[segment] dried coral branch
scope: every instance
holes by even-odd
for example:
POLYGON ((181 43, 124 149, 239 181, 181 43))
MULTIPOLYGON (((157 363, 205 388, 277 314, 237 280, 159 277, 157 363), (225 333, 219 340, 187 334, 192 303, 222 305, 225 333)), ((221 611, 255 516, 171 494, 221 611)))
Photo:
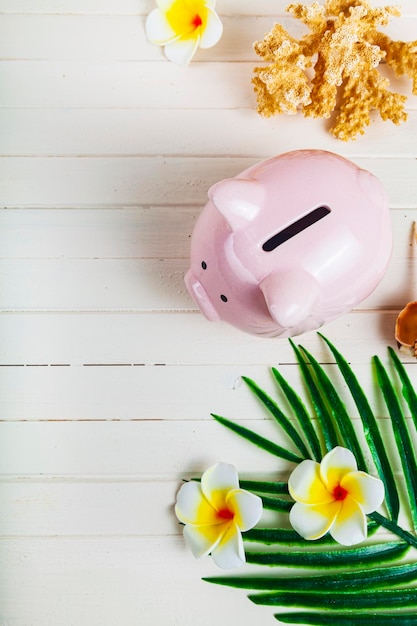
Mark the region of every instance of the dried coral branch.
POLYGON ((377 29, 388 24, 391 17, 401 15, 397 6, 390 6, 373 9, 367 0, 326 0, 324 6, 315 1, 311 5, 291 4, 286 10, 309 27, 310 32, 299 40, 294 39, 281 25, 276 24, 263 40, 254 44, 255 52, 268 63, 268 67, 256 67, 253 81, 258 103, 258 112, 264 116, 302 111, 305 116, 329 118, 336 108, 337 100, 340 93, 340 111, 330 132, 342 140, 353 139, 369 125, 371 110, 378 110, 382 119, 398 124, 407 118, 404 108, 406 97, 389 90, 389 80, 381 76, 377 70, 382 59, 399 75, 408 75, 413 81, 413 93, 417 95, 417 42, 395 42, 377 29), (314 76, 310 82, 306 70, 314 66, 314 76))
POLYGON ((310 101, 310 90, 304 69, 312 63, 303 55, 299 43, 286 32, 280 25, 275 24, 271 33, 265 37, 264 41, 254 45, 258 54, 272 63, 266 68, 255 68, 258 76, 253 79, 255 90, 258 94, 258 111, 261 115, 270 116, 279 113, 295 114, 300 106, 307 105, 310 101))
POLYGON ((381 33, 375 33, 375 41, 386 54, 385 59, 386 63, 393 69, 398 76, 407 75, 413 80, 412 94, 417 95, 417 40, 413 42, 392 41, 389 37, 381 33))
POLYGON ((388 91, 389 81, 379 75, 378 71, 374 70, 357 80, 351 78, 345 83, 343 101, 335 123, 330 132, 336 137, 346 141, 353 138, 359 134, 364 134, 366 126, 370 125, 370 114, 372 109, 378 109, 383 120, 389 119, 396 124, 406 120, 407 116, 404 110, 405 96, 388 91))

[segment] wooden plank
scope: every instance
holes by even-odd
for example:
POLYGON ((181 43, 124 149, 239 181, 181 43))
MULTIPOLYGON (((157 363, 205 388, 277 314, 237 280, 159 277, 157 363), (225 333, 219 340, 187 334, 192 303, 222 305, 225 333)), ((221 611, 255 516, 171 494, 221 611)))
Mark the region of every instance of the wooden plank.
MULTIPOLYGON (((249 62, 225 62, 217 63, 213 61, 195 62, 187 68, 167 62, 160 51, 160 61, 153 62, 83 61, 27 61, 0 61, 0 80, 3 86, 2 105, 10 107, 42 107, 111 108, 115 107, 168 109, 185 108, 223 108, 234 109, 255 107, 255 99, 251 83, 254 64, 249 62), (199 89, 193 89, 197 83, 199 89)), ((416 104, 411 92, 412 86, 411 81, 392 77, 391 89, 411 97, 409 106, 415 108, 416 104)), ((381 74, 389 73, 387 69, 381 68, 381 74)))
MULTIPOLYGON (((265 339, 244 333, 227 324, 208 322, 202 314, 197 312, 181 314, 144 313, 137 315, 126 313, 109 313, 105 315, 90 313, 39 313, 35 314, 19 313, 0 313, 0 364, 20 366, 29 365, 70 365, 81 366, 85 364, 109 365, 116 364, 132 365, 139 362, 144 365, 166 364, 171 365, 226 365, 235 363, 270 366, 295 361, 293 350, 286 339, 265 339)), ((337 345, 338 349, 353 363, 369 364, 371 356, 376 352, 385 360, 387 345, 395 347, 394 328, 397 311, 368 311, 364 310, 344 315, 322 327, 321 332, 337 345)), ((297 337, 296 341, 313 353, 320 362, 327 362, 332 359, 323 342, 314 331, 297 337)))
POLYGON ((16 626, 53 626, 90 626, 94 625, 107 626, 140 624, 146 614, 146 625, 177 624, 183 626, 213 626, 214 622, 220 626, 236 623, 270 626, 274 611, 271 607, 259 607, 248 601, 246 592, 218 587, 202 582, 201 577, 219 575, 220 571, 209 558, 196 561, 185 547, 182 538, 176 537, 125 537, 88 539, 64 538, 3 539, 0 544, 2 571, 0 591, 0 604, 3 622, 16 626))
MULTIPOLYGON (((176 481, 162 482, 154 479, 150 482, 142 482, 131 479, 127 481, 102 481, 29 480, 20 479, 12 482, 5 481, 1 482, 2 504, 2 518, 0 522, 0 534, 5 537, 48 537, 58 536, 62 537, 163 536, 182 535, 182 529, 174 513, 176 495, 182 483, 182 478, 176 481)), ((262 522, 264 525, 273 523, 275 515, 265 510, 262 522)))
MULTIPOLYGON (((180 258, 189 257, 190 238, 196 219, 202 208, 201 206, 144 206, 140 207, 109 209, 54 209, 23 209, 0 211, 0 258, 10 258, 87 259, 180 258)), ((399 219, 400 225, 417 217, 417 211, 401 212, 404 217, 399 219)))
POLYGON ((179 310, 184 311, 197 309, 186 289, 183 278, 186 270, 187 261, 178 259, 142 260, 62 260, 26 260, 0 261, 0 284, 2 292, 0 298, 2 310, 9 311, 63 311, 148 310, 179 310))
MULTIPOLYGON (((32 0, 0 0, 0 13, 23 14, 29 15, 36 14, 64 14, 68 15, 77 14, 84 15, 88 14, 101 15, 146 15, 155 8, 155 0, 72 0, 69 4, 68 0, 37 0, 35 5, 32 0)), ((233 16, 246 15, 259 16, 263 15, 270 16, 285 15, 289 0, 257 0, 256 4, 239 0, 222 0, 221 5, 217 4, 217 10, 220 15, 229 15, 233 16)), ((401 11, 403 15, 416 15, 414 0, 401 0, 401 11)), ((372 0, 373 7, 386 6, 386 0, 372 0)))
MULTIPOLYGON (((1 419, 7 421, 42 420, 210 420, 213 413, 240 420, 253 419, 254 411, 261 417, 257 402, 241 379, 243 375, 251 377, 271 394, 276 392, 269 367, 246 364, 229 364, 216 366, 198 365, 187 366, 95 365, 58 367, 38 366, 27 367, 5 366, 1 368, 1 386, 0 411, 1 419)), ((377 391, 370 362, 356 365, 353 368, 371 402, 376 401, 377 391)), ((300 371, 295 365, 279 365, 280 371, 296 389, 301 390, 300 371)), ((349 395, 334 365, 328 365, 326 369, 331 377, 335 376, 343 398, 349 403, 349 395)), ((417 371, 414 362, 405 364, 412 381, 416 382, 417 371)), ((384 414, 383 408, 379 408, 376 414, 384 414)))
MULTIPOLYGON (((213 419, 206 420, 140 421, 98 421, 0 422, 1 448, 0 466, 2 481, 9 484, 7 488, 15 507, 21 500, 14 502, 13 484, 29 483, 31 490, 39 482, 39 488, 52 481, 70 486, 85 482, 93 492, 93 484, 110 483, 116 488, 118 483, 133 484, 132 488, 145 493, 145 483, 161 482, 176 483, 173 487, 166 487, 166 504, 182 480, 200 476, 204 470, 219 461, 231 463, 237 468, 240 478, 262 478, 270 480, 286 480, 293 464, 267 453, 227 430, 213 419)), ((290 446, 290 442, 272 418, 258 406, 252 409, 252 419, 238 422, 284 446, 290 446)), ((392 450, 393 438, 389 420, 380 418, 379 424, 387 449, 392 450)), ((397 473, 402 474, 400 459, 392 454, 393 468, 397 473)), ((355 424, 358 433, 362 432, 356 417, 355 424)), ((133 495, 130 500, 125 493, 128 502, 139 498, 133 495)), ((288 415, 287 407, 280 403, 288 415)), ((410 432, 415 431, 410 423, 410 432)))
POLYGON ((372 122, 365 135, 356 141, 347 143, 336 140, 330 133, 323 133, 326 121, 300 116, 279 116, 268 119, 261 118, 254 109, 193 109, 187 111, 187 123, 183 124, 183 112, 179 109, 168 109, 162 116, 160 110, 134 108, 130 109, 67 109, 5 108, 0 110, 0 125, 2 129, 0 140, 0 153, 9 156, 59 156, 80 157, 105 155, 110 156, 141 157, 145 145, 149 155, 184 156, 225 156, 248 155, 261 158, 285 151, 306 148, 305 136, 309 137, 308 146, 336 152, 348 158, 379 156, 394 157, 407 157, 415 154, 415 146, 413 139, 417 134, 417 110, 409 110, 407 122, 397 126, 389 122, 382 122, 376 113, 372 115, 372 122), (203 133, 203 128, 217 128, 219 132, 203 133))
POLYGON ((160 50, 160 62, 133 62, 125 63, 110 61, 105 62, 50 61, 0 61, 0 80, 3 86, 2 99, 3 106, 62 107, 114 107, 175 108, 187 106, 187 108, 207 108, 207 103, 223 108, 251 107, 253 103, 252 88, 250 84, 253 63, 195 63, 188 68, 166 62, 160 50), (237 84, 243 85, 241 89, 236 89, 237 84), (192 89, 198 83, 199 89, 192 89), (163 84, 163 90, 157 87, 163 84))
MULTIPOLYGON (((171 157, 141 157, 97 158, 25 158, 17 157, 0 159, 1 172, 0 187, 1 207, 102 207, 149 205, 204 205, 207 200, 207 191, 210 186, 221 179, 234 176, 261 159, 248 157, 171 157)), ((360 166, 371 171, 383 181, 389 194, 391 208, 416 208, 417 188, 417 159, 410 154, 405 158, 351 158, 360 166)), ((293 148, 287 145, 282 151, 293 148)))
MULTIPOLYGON (((161 259, 157 260, 151 259, 92 259, 17 259, 0 261, 0 306, 4 312, 55 311, 109 312, 126 311, 134 312, 165 311, 196 311, 197 307, 185 287, 184 276, 189 266, 188 259, 161 259)), ((413 296, 412 282, 415 272, 413 260, 395 259, 391 261, 387 272, 375 291, 354 308, 359 309, 402 309, 413 296)))
MULTIPOLYGON (((145 16, 131 15, 39 15, 12 14, 3 16, 1 25, 0 58, 15 60, 35 59, 40 60, 58 60, 141 61, 157 61, 163 59, 162 48, 148 42, 145 31, 145 16), (35 35, 44 27, 48 32, 48 37, 40 38, 35 35)), ((238 17, 222 17, 224 33, 221 39, 215 47, 197 52, 195 60, 206 61, 217 59, 232 61, 256 61, 257 56, 253 48, 253 42, 271 29, 275 19, 268 17, 256 18, 242 15, 238 17)), ((281 23, 295 36, 299 37, 303 35, 306 29, 302 24, 287 15, 281 19, 281 23)), ((414 32, 417 21, 403 18, 402 25, 406 32, 414 32)))
MULTIPOLYGON (((131 15, 79 15, 5 14, 2 19, 0 27, 0 58, 15 60, 19 59, 54 60, 109 60, 113 61, 134 60, 152 61, 161 59, 161 48, 150 43, 145 35, 145 16, 131 15), (41 38, 37 35, 43 27, 48 33, 48 37, 41 38)), ((199 61, 218 59, 224 61, 260 61, 253 48, 254 41, 263 38, 277 20, 276 16, 255 17, 242 15, 232 17, 222 16, 224 30, 222 38, 214 48, 197 52, 195 59, 199 61)), ((417 17, 404 17, 393 20, 385 31, 394 39, 412 41, 417 30, 417 17)), ((300 38, 308 31, 304 24, 289 15, 280 17, 279 22, 293 37, 300 38)))
MULTIPOLYGON (((113 482, 116 489, 118 482, 149 483, 163 481, 177 481, 176 486, 168 488, 175 492, 181 480, 198 476, 208 467, 220 460, 234 464, 242 478, 260 476, 275 480, 278 475, 284 480, 292 466, 287 462, 265 452, 227 431, 213 419, 209 420, 165 421, 149 421, 51 422, 0 422, 2 440, 0 464, 2 481, 10 481, 9 492, 13 494, 13 479, 19 483, 27 479, 35 483, 39 481, 57 480, 76 485, 81 481, 90 482, 92 491, 94 482, 113 482)), ((262 434, 288 445, 286 438, 280 434, 278 427, 259 410, 257 419, 247 420, 242 423, 262 434)), ((149 485, 136 487, 142 490, 149 489, 149 485)), ((172 501, 172 492, 167 501, 172 501)))
MULTIPOLYGON (((74 481, 70 482, 57 480, 41 481, 32 480, 6 481, 1 482, 2 502, 2 519, 0 523, 1 535, 7 537, 50 537, 54 536, 67 537, 139 536, 159 536, 182 535, 182 529, 177 520, 173 510, 177 492, 183 482, 179 480, 170 482, 140 482, 130 481, 102 482, 74 481)), ((260 525, 276 524, 276 514, 265 510, 260 525)), ((403 514, 399 523, 409 529, 403 514)), ((284 513, 282 520, 288 522, 287 517, 284 513)), ((289 465, 289 470, 293 469, 294 465, 289 465)))
POLYGON ((176 519, 173 509, 176 494, 182 481, 152 483, 129 481, 103 482, 65 481, 26 481, 1 482, 2 506, 2 518, 0 522, 0 532, 2 536, 16 537, 21 536, 127 536, 172 535, 181 533, 181 529, 176 519))
MULTIPOLYGON (((204 206, 162 206, 141 206, 125 208, 93 208, 89 210, 73 208, 20 209, 0 211, 0 259, 189 259, 190 238, 198 216, 204 206)), ((393 230, 393 259, 405 262, 417 256, 417 246, 413 242, 413 225, 417 218, 417 208, 394 210, 390 212, 393 230)))
MULTIPOLYGON (((30 15, 35 14, 59 14, 70 15, 74 14, 84 15, 88 14, 99 15, 146 15, 155 8, 155 0, 72 0, 69 4, 67 0, 37 0, 35 5, 31 0, 0 0, 0 12, 30 15)), ((256 5, 248 2, 243 3, 239 0, 223 0, 221 6, 216 8, 223 15, 250 15, 254 16, 263 15, 283 15, 288 4, 288 0, 257 0, 256 5)), ((405 9, 409 4, 412 9, 413 0, 403 0, 402 4, 405 9)), ((384 0, 375 0, 376 7, 380 2, 384 0)))
POLYGON ((0 13, 9 14, 22 14, 26 15, 49 14, 57 14, 72 15, 74 14, 87 15, 91 14, 96 15, 106 14, 111 15, 129 15, 146 14, 151 11, 155 5, 153 0, 74 0, 69 3, 68 0, 37 0, 35 4, 30 0, 0 0, 0 13))

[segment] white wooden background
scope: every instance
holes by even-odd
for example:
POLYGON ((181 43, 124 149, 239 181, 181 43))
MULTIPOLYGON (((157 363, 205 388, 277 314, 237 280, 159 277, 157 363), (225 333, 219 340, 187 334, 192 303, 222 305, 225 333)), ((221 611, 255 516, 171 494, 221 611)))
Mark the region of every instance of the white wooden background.
MULTIPOLYGON (((234 463, 243 477, 278 472, 284 468, 212 421, 209 412, 239 418, 261 430, 271 425, 239 378, 245 373, 273 392, 269 366, 276 365, 297 386, 300 380, 287 340, 254 338, 219 323, 211 324, 198 313, 183 284, 192 229, 211 184, 263 158, 298 148, 322 148, 341 153, 379 176, 388 188, 395 241, 392 263, 382 284, 357 310, 322 329, 345 354, 368 390, 371 385, 370 357, 376 353, 386 362, 386 345, 394 345, 393 326, 397 312, 408 300, 417 298, 417 262, 411 229, 417 214, 417 98, 411 96, 409 80, 393 80, 393 87, 408 95, 409 122, 397 127, 376 117, 364 137, 346 145, 327 134, 327 122, 295 116, 263 120, 257 115, 250 79, 258 61, 251 47, 279 20, 297 36, 301 27, 285 13, 286 0, 217 0, 225 34, 217 47, 199 52, 187 69, 166 62, 161 49, 148 43, 143 29, 146 16, 155 6, 152 0, 0 0, 0 365, 0 626, 222 626, 276 623, 271 609, 252 606, 244 592, 209 586, 200 577, 217 573, 210 559, 195 561, 184 545, 172 508, 182 478, 197 474, 218 460, 234 463)), ((402 0, 403 17, 393 19, 388 32, 402 40, 417 39, 417 8, 415 0, 402 0)), ((311 333, 299 338, 323 363, 331 359, 316 335, 311 333)), ((416 365, 409 360, 408 371, 417 383, 416 365)))

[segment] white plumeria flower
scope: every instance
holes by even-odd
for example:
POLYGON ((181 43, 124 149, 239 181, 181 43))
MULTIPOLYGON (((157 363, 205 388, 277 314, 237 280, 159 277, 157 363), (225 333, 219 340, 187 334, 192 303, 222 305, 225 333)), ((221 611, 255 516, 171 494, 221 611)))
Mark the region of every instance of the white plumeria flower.
POLYGON ((223 30, 222 23, 214 9, 216 0, 155 0, 158 7, 148 15, 146 23, 146 34, 150 42, 164 47, 165 54, 170 61, 180 65, 188 65, 198 48, 209 48, 213 46, 220 40, 223 30))
POLYGON ((290 512, 290 521, 294 529, 304 538, 310 540, 318 539, 328 532, 339 543, 346 546, 357 544, 367 538, 367 527, 366 514, 374 512, 382 504, 384 497, 384 486, 381 480, 358 470, 356 460, 352 452, 346 448, 336 447, 324 456, 320 464, 311 460, 306 460, 300 463, 291 474, 288 484, 290 496, 296 501, 290 512))
POLYGON ((245 490, 239 488, 239 482, 237 472, 234 466, 226 463, 218 463, 204 472, 201 479, 201 483, 192 481, 185 483, 178 492, 175 512, 179 521, 185 524, 183 532, 186 541, 195 557, 199 558, 211 554, 216 564, 220 567, 226 569, 240 566, 246 561, 241 533, 247 531, 258 523, 262 513, 262 502, 261 498, 245 490))

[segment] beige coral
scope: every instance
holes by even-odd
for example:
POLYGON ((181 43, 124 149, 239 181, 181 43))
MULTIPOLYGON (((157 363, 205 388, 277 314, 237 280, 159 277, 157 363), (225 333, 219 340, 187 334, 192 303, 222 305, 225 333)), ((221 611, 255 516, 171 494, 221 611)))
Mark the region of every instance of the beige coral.
POLYGON ((300 109, 305 116, 330 118, 339 103, 339 112, 330 131, 337 137, 343 140, 353 139, 369 125, 371 110, 378 110, 382 119, 398 124, 407 118, 404 106, 407 97, 389 90, 389 80, 380 75, 378 68, 382 60, 392 68, 397 75, 407 74, 413 81, 413 93, 417 95, 417 42, 395 42, 377 29, 388 24, 390 17, 400 15, 399 7, 391 6, 373 9, 367 0, 327 0, 323 6, 316 2, 310 5, 290 4, 286 10, 309 27, 310 32, 299 40, 294 39, 280 24, 275 24, 263 41, 254 43, 255 52, 270 65, 254 68, 255 76, 252 80, 257 97, 257 110, 263 117, 283 113, 295 113, 300 109), (310 80, 305 69, 314 66, 314 77, 310 80))
POLYGON ((307 77, 304 70, 311 63, 304 55, 298 42, 287 34, 280 25, 276 24, 270 35, 265 38, 263 42, 254 45, 258 54, 267 60, 272 61, 267 68, 256 68, 257 76, 253 80, 258 97, 259 105, 258 111, 263 115, 270 116, 279 113, 297 113, 298 107, 310 104, 310 90, 307 77))

